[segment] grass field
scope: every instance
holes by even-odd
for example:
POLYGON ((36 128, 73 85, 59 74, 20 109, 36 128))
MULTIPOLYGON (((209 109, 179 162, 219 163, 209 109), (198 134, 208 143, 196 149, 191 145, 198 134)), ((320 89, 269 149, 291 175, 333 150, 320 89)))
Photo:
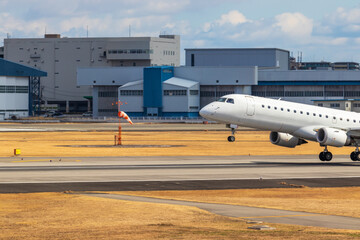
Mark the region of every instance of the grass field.
POLYGON ((320 188, 274 189, 245 189, 223 190, 208 190, 186 191, 152 191, 142 192, 138 191, 130 192, 121 192, 121 194, 169 199, 213 203, 240 205, 258 207, 270 208, 297 211, 301 211, 331 215, 347 216, 360 218, 360 187, 346 187, 342 188, 320 188))
MULTIPOLYGON (((37 157, 42 156, 50 157, 67 156, 75 157, 88 156, 220 156, 243 155, 274 155, 317 154, 324 149, 316 143, 312 142, 293 148, 287 148, 276 146, 270 143, 269 138, 269 132, 259 131, 238 131, 236 142, 231 143, 227 142, 228 131, 177 131, 163 132, 155 131, 133 132, 124 132, 122 138, 124 148, 114 147, 114 136, 117 132, 25 132, 4 132, 0 134, 0 156, 5 157, 13 156, 13 149, 17 148, 21 149, 22 156, 33 156, 37 157), (143 144, 142 148, 136 147, 143 144)), ((354 149, 345 147, 343 148, 328 147, 335 154, 348 154, 354 149)))
POLYGON ((335 230, 319 228, 274 224, 269 224, 277 230, 260 232, 255 230, 249 230, 245 220, 220 216, 192 207, 123 201, 63 193, 34 193, 32 194, 0 194, 0 239, 25 239, 29 240, 36 239, 356 239, 360 237, 360 231, 342 230, 335 230))
MULTIPOLYGON (((201 239, 360 239, 360 232, 275 224, 270 224, 277 230, 261 232, 247 229, 248 225, 245 220, 220 216, 192 207, 123 201, 61 193, 34 193, 30 194, 0 194, 0 239, 201 239)), ((113 147, 115 131, 63 132, 1 132, 0 137, 0 157, 9 157, 13 155, 13 148, 19 148, 22 152, 21 156, 46 157, 66 156, 71 157, 94 156, 220 156, 243 155, 271 155, 316 154, 323 150, 315 143, 310 143, 291 149, 274 146, 269 141, 269 132, 255 131, 238 131, 236 143, 227 142, 228 131, 154 131, 150 129, 143 132, 137 131, 124 131, 123 139, 124 148, 113 147), (156 145, 169 147, 154 147, 134 148, 135 145, 156 145), (83 147, 88 145, 97 147, 83 147)), ((267 189, 237 190, 125 192, 131 194, 164 198, 265 207, 359 217, 360 201, 360 188, 303 188, 299 189, 267 189)), ((353 150, 350 148, 328 148, 335 154, 347 154, 353 150)))

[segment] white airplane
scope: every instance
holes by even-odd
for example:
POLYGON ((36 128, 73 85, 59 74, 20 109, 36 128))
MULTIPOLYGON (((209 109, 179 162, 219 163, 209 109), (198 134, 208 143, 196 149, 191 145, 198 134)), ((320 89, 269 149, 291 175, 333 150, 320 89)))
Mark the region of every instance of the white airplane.
POLYGON ((286 101, 239 94, 230 94, 222 97, 218 100, 207 105, 200 110, 200 115, 207 119, 219 122, 224 123, 232 130, 232 135, 227 138, 231 142, 235 141, 235 131, 238 125, 248 127, 271 131, 270 136, 270 140, 272 144, 292 148, 308 142, 306 140, 318 142, 321 146, 325 147, 324 151, 319 154, 320 161, 330 161, 332 158, 332 153, 327 150, 327 146, 341 147, 346 146, 353 146, 357 148, 350 155, 351 160, 356 161, 360 161, 359 143, 360 143, 360 114, 358 113, 328 108, 296 103, 286 101))

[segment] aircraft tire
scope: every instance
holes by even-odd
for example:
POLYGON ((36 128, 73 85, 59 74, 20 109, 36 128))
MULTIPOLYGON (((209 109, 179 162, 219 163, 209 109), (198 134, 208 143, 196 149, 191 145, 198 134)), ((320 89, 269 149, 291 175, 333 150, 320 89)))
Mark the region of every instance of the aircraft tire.
POLYGON ((352 161, 357 161, 357 158, 356 153, 354 150, 352 153, 351 151, 350 157, 352 161))
POLYGON ((354 157, 355 161, 360 161, 360 152, 356 152, 355 155, 355 159, 354 157))
POLYGON ((235 137, 233 136, 229 136, 228 139, 229 142, 234 142, 235 141, 235 137))
POLYGON ((319 158, 321 161, 325 161, 324 154, 324 152, 320 152, 319 154, 319 158))
POLYGON ((324 156, 323 154, 324 158, 324 160, 327 161, 331 161, 333 156, 331 152, 324 152, 324 156))

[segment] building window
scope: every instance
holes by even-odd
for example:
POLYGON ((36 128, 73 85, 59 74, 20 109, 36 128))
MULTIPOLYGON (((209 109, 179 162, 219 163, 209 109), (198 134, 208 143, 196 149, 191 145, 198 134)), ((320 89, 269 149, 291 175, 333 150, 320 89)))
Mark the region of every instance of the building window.
POLYGON ((266 94, 267 97, 282 97, 284 96, 284 92, 282 91, 267 91, 266 94))
POLYGON ((264 91, 252 91, 252 95, 256 96, 265 97, 266 96, 266 92, 264 91))
POLYGON ((330 107, 333 108, 340 108, 340 103, 330 103, 330 107))
POLYGON ((123 96, 143 96, 143 90, 120 90, 120 95, 123 96))
POLYGON ((116 109, 99 109, 98 111, 102 113, 116 113, 119 111, 116 109))
POLYGON ((323 95, 323 91, 306 91, 304 92, 305 96, 310 97, 322 97, 323 95))
POLYGON ((117 92, 109 91, 104 92, 106 91, 102 92, 98 92, 98 97, 102 98, 111 97, 113 98, 114 96, 116 99, 117 95, 117 92))
POLYGON ((198 110, 200 108, 197 106, 190 106, 189 109, 192 110, 198 110))
POLYGON ((190 90, 190 95, 198 95, 199 93, 199 91, 197 90, 190 90))
MULTIPOLYGON (((111 49, 107 51, 109 55, 110 54, 151 54, 153 53, 153 49, 111 49)), ((104 56, 106 56, 105 53, 104 56)))
POLYGON ((285 94, 286 97, 300 97, 304 96, 304 92, 302 91, 286 91, 285 94))
POLYGON ((215 97, 215 92, 213 91, 201 91, 200 94, 201 97, 215 97))
POLYGON ((28 93, 28 88, 29 90, 28 86, 12 86, 6 85, 8 86, 3 85, 1 86, 0 87, 0 93, 28 93))
POLYGON ((167 96, 185 96, 187 95, 187 91, 185 90, 164 90, 164 95, 167 96))
POLYGON ((342 97, 344 93, 343 91, 326 91, 325 94, 327 96, 333 97, 331 96, 338 97, 342 97))

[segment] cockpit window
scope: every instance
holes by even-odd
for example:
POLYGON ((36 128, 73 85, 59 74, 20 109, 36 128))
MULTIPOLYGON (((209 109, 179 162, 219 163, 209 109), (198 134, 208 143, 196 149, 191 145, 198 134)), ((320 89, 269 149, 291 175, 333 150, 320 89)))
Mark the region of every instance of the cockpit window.
POLYGON ((230 98, 228 98, 226 102, 229 103, 234 104, 234 99, 230 98))
POLYGON ((220 102, 225 102, 226 100, 226 98, 221 98, 216 101, 220 102))

